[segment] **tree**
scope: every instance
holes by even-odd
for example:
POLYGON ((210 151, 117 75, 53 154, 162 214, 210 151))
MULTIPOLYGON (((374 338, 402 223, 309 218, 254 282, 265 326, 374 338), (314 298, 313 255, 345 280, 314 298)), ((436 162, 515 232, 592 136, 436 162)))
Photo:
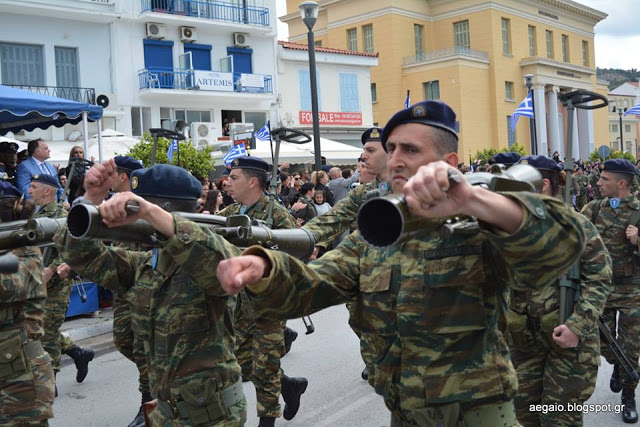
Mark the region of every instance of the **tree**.
POLYGON ((498 150, 494 148, 490 148, 477 151, 473 158, 473 162, 477 160, 482 164, 488 163, 489 159, 499 152, 515 152, 523 156, 527 155, 525 147, 518 143, 514 143, 511 147, 505 148, 498 150))
POLYGON ((589 154, 589 159, 593 162, 600 161, 604 161, 610 159, 616 159, 620 158, 625 159, 629 161, 634 164, 636 163, 636 158, 629 153, 620 151, 611 151, 610 155, 604 159, 598 154, 597 150, 596 150, 589 154))
MULTIPOLYGON (((179 141, 180 161, 180 166, 187 170, 199 179, 205 178, 214 167, 215 161, 211 156, 212 148, 208 147, 198 151, 190 141, 179 141)), ((145 167, 149 167, 151 160, 151 153, 153 145, 153 137, 145 132, 141 141, 134 145, 127 154, 128 155, 142 161, 145 167)), ((167 153, 170 142, 167 138, 159 137, 156 155, 156 164, 166 164, 171 163, 168 158, 167 153)), ((172 164, 177 165, 177 153, 174 153, 172 164)))

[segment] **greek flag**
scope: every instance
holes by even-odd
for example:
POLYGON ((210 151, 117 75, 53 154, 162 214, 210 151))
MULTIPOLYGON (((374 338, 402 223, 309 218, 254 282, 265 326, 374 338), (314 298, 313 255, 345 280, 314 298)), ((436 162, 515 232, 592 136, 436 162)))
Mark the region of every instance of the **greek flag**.
POLYGON ((170 162, 173 163, 173 159, 174 153, 178 151, 178 142, 176 139, 172 139, 166 154, 170 162))
POLYGON ((624 114, 625 116, 630 114, 635 115, 640 115, 640 103, 639 103, 627 110, 624 114))
POLYGON ((404 107, 405 109, 410 107, 411 103, 410 98, 410 90, 408 90, 407 93, 407 95, 404 102, 404 107))
POLYGON ((247 152, 244 144, 239 144, 234 146, 231 150, 227 152, 223 158, 223 160, 225 164, 226 165, 230 163, 235 159, 239 157, 247 156, 247 152))
POLYGON ((270 141, 270 133, 269 129, 270 125, 269 120, 255 135, 256 140, 259 141, 266 142, 270 141))
POLYGON ((519 116, 522 116, 532 118, 534 117, 531 93, 528 93, 526 97, 522 102, 516 109, 514 113, 511 117, 511 129, 515 130, 519 116))

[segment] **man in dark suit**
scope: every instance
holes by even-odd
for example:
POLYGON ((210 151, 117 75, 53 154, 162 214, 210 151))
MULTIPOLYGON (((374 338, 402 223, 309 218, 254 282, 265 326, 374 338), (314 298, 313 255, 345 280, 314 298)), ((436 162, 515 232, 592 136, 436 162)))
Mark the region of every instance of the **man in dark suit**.
MULTIPOLYGON (((30 157, 26 160, 19 164, 17 171, 17 188, 24 194, 25 198, 30 199, 31 197, 28 193, 29 187, 33 176, 43 174, 57 176, 57 172, 56 168, 46 161, 50 156, 50 150, 47 143, 41 139, 33 140, 28 143, 28 152, 30 157)), ((59 187, 57 193, 57 200, 59 200, 63 193, 62 187, 59 187)))

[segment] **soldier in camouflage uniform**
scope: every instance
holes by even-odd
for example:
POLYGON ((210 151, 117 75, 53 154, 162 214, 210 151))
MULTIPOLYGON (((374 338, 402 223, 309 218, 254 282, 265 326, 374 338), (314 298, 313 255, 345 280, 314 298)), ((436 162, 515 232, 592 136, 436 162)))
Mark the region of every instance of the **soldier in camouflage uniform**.
MULTIPOLYGON (((640 222, 640 202, 630 192, 631 181, 636 172, 634 165, 624 159, 612 159, 605 162, 597 185, 604 199, 591 201, 582 211, 585 216, 594 223, 607 247, 613 261, 613 286, 605 307, 603 315, 615 338, 617 330, 617 341, 637 371, 640 354, 640 341, 637 337, 640 333, 640 268, 634 252, 638 252, 638 222, 640 222)), ((622 389, 622 402, 624 406, 622 417, 625 422, 634 423, 638 420, 635 404, 635 391, 637 384, 618 364, 606 345, 601 345, 601 353, 614 368, 610 383, 611 390, 617 393, 622 389)))
MULTIPOLYGON (((286 321, 255 317, 252 304, 245 293, 240 293, 234 315, 234 324, 236 335, 235 353, 245 378, 252 381, 256 389, 257 414, 260 419, 259 427, 275 426, 275 419, 280 416, 279 396, 281 391, 285 402, 284 416, 289 421, 295 416, 299 407, 300 395, 306 390, 308 382, 305 378, 292 378, 285 376, 280 367, 280 359, 284 354, 284 332, 286 321)), ((255 220, 267 220, 270 200, 263 193, 270 164, 260 159, 253 157, 239 157, 231 162, 227 192, 236 202, 217 214, 221 216, 246 215, 255 220)), ((295 228, 295 221, 283 205, 273 202, 273 229, 286 229, 295 228)))
MULTIPOLYGON (((368 191, 377 189, 383 194, 387 193, 388 185, 384 179, 387 173, 387 155, 382 146, 381 141, 382 128, 373 127, 365 131, 361 137, 363 148, 362 158, 368 173, 376 177, 375 181, 366 184, 360 185, 350 192, 325 214, 313 219, 302 227, 313 234, 316 242, 316 248, 311 259, 315 259, 320 252, 324 252, 327 248, 331 247, 331 243, 346 231, 352 232, 357 228, 356 221, 357 213, 368 191)), ((350 314, 349 324, 360 339, 360 350, 365 366, 361 377, 373 384, 373 376, 375 361, 375 355, 370 346, 364 339, 357 325, 350 319, 355 319, 353 310, 357 306, 350 302, 346 304, 350 314)))
POLYGON ((573 178, 574 186, 576 189, 576 209, 581 211, 585 205, 589 202, 588 197, 588 188, 589 182, 588 177, 584 175, 584 169, 580 167, 577 167, 574 172, 573 178))
MULTIPOLYGON (((559 283, 555 282, 538 289, 533 289, 526 284, 516 283, 511 284, 510 310, 508 315, 511 358, 518 375, 518 392, 514 400, 518 422, 525 427, 537 427, 582 426, 583 415, 581 411, 561 411, 537 412, 531 410, 530 405, 567 405, 567 403, 582 404, 591 396, 595 388, 600 357, 600 344, 597 320, 602 311, 611 287, 611 258, 597 230, 590 221, 579 213, 575 214, 585 234, 586 246, 580 257, 580 288, 573 312, 562 325, 558 325, 559 299, 559 283)), ((556 162, 543 156, 527 156, 519 162, 533 166, 541 172, 543 179, 542 194, 560 198, 561 168, 556 162)))
POLYGON ((396 113, 384 129, 382 142, 390 156, 388 167, 394 193, 403 192, 413 213, 441 224, 440 218, 461 214, 479 218, 480 224, 478 232, 455 234, 444 241, 437 232, 426 232, 424 237, 410 239, 395 247, 377 248, 366 245, 357 231, 345 239, 339 247, 307 265, 280 253, 253 247, 245 251, 245 256, 222 261, 217 269, 220 282, 229 293, 237 292, 247 285, 258 313, 293 318, 354 299, 356 304, 357 323, 376 352, 374 386, 392 413, 391 426, 466 425, 517 426, 512 399, 516 391, 517 381, 499 325, 503 324, 508 295, 507 279, 528 284, 532 289, 548 285, 570 265, 583 248, 584 236, 574 215, 558 200, 527 193, 493 193, 481 187, 471 187, 464 178, 455 186, 449 185, 448 173, 457 173, 458 158, 455 114, 445 103, 426 101, 396 113))
MULTIPOLYGON (((67 354, 74 360, 77 370, 76 381, 82 383, 88 374, 88 363, 94 359, 94 352, 89 349, 84 349, 74 344, 70 338, 61 336, 60 328, 65 319, 68 307, 72 284, 68 276, 69 270, 57 253, 55 248, 50 247, 43 250, 43 259, 45 266, 45 277, 47 288, 47 297, 45 305, 45 334, 42 339, 43 346, 52 358, 53 369, 56 375, 60 371, 61 353, 67 354), (64 277, 58 274, 59 269, 64 277)), ((40 207, 35 217, 58 218, 67 218, 67 212, 61 203, 56 202, 57 192, 59 186, 57 176, 40 174, 33 177, 29 188, 29 194, 35 202, 40 207)))
MULTIPOLYGON (((65 230, 60 230, 54 239, 67 263, 80 273, 107 288, 122 294, 131 306, 132 325, 135 335, 143 341, 148 364, 151 393, 157 400, 157 408, 149 414, 153 427, 228 426, 243 426, 246 420, 246 403, 243 392, 239 366, 233 353, 234 339, 231 299, 220 287, 213 269, 222 258, 240 251, 209 229, 174 215, 164 209, 193 212, 202 191, 201 184, 185 170, 171 165, 162 164, 132 172, 131 184, 133 192, 118 193, 98 207, 106 225, 119 226, 142 218, 156 228, 160 246, 148 252, 130 251, 117 247, 109 247, 97 241, 72 239, 65 230), (139 212, 128 215, 125 206, 130 200, 139 203, 139 212)), ((94 165, 86 174, 84 199, 89 202, 100 203, 105 198, 117 175, 116 163, 112 160, 94 165)))
MULTIPOLYGON (((37 426, 48 426, 48 418, 53 418, 54 378, 50 357, 43 348, 40 340, 44 334, 44 303, 47 295, 44 280, 44 271, 40 249, 33 247, 24 247, 11 251, 19 258, 19 271, 12 274, 0 274, 0 364, 0 425, 10 427, 37 426)), ((0 222, 7 222, 31 217, 35 209, 33 201, 24 200, 21 193, 7 182, 0 182, 0 222), (19 214, 16 207, 21 208, 19 214)))

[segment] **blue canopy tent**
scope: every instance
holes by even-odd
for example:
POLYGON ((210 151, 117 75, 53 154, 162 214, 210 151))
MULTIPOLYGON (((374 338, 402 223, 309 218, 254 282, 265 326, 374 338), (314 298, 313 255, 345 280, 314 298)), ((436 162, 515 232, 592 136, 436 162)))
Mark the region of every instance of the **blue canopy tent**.
POLYGON ((101 125, 101 120, 103 113, 103 107, 44 95, 11 87, 0 85, 0 136, 10 131, 15 132, 22 130, 31 131, 37 128, 45 129, 51 126, 61 127, 66 124, 76 124, 83 120, 84 149, 87 153, 88 136, 87 121, 98 121, 99 148, 100 160, 102 160, 101 125))

